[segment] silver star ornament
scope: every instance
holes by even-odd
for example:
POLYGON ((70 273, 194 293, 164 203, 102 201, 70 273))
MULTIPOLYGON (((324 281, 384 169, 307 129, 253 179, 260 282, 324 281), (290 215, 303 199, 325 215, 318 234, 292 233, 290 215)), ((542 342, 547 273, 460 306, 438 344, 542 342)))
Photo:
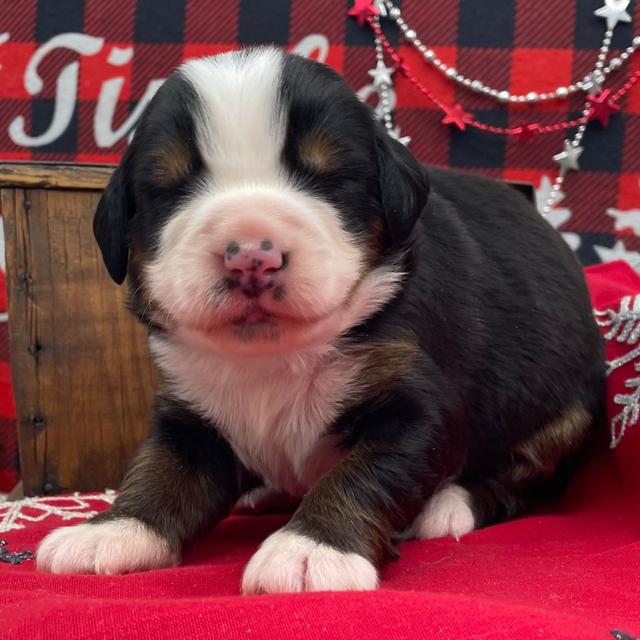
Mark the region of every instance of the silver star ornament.
POLYGON ((388 12, 384 0, 373 0, 373 6, 378 9, 379 13, 379 16, 384 17, 386 17, 388 12))
POLYGON ((389 135, 396 140, 405 146, 407 146, 412 141, 410 136, 400 136, 400 130, 399 126, 395 126, 390 132, 389 130, 389 135))
POLYGON ((631 22, 632 18, 626 10, 630 4, 630 0, 605 0, 605 5, 595 11, 595 15, 601 18, 606 19, 607 23, 607 30, 613 30, 617 26, 618 22, 623 22, 627 23, 631 22))
POLYGON ((383 62, 379 61, 377 64, 376 69, 369 70, 368 73, 373 79, 373 84, 377 87, 383 85, 389 85, 392 83, 391 76, 395 69, 386 67, 383 62))
POLYGON ((577 171, 580 169, 579 164, 579 159, 583 151, 583 147, 576 145, 575 146, 568 140, 564 140, 564 151, 553 156, 553 160, 560 165, 560 173, 564 176, 568 171, 573 170, 577 171))

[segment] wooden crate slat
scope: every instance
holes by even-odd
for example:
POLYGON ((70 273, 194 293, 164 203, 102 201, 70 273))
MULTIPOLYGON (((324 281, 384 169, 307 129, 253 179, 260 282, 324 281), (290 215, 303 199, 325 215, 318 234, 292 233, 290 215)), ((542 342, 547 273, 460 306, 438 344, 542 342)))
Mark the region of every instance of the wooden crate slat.
POLYGON ((68 189, 77 190, 87 189, 92 190, 100 190, 104 189, 114 169, 113 166, 62 164, 42 163, 0 163, 0 187, 10 186, 11 187, 68 189))
POLYGON ((78 191, 69 186, 64 189, 1 188, 2 212, 5 219, 6 232, 12 368, 18 425, 18 435, 25 495, 74 490, 98 490, 118 485, 130 458, 146 433, 154 386, 153 371, 147 351, 146 331, 124 308, 125 290, 111 281, 102 263, 92 232, 92 217, 100 193, 81 186, 78 191))

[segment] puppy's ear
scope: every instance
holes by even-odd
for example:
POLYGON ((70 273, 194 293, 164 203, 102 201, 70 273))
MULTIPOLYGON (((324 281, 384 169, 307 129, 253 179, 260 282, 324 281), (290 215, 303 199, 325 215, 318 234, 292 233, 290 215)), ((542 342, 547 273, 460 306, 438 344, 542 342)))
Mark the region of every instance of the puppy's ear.
POLYGON ((127 272, 128 254, 128 239, 129 223, 134 214, 134 204, 126 184, 121 164, 113 174, 98 204, 93 223, 94 234, 102 254, 104 262, 110 275, 115 282, 121 284, 124 280, 127 272))
POLYGON ((407 149, 401 143, 390 137, 382 127, 378 125, 375 139, 377 152, 380 195, 388 231, 391 238, 395 243, 401 243, 407 239, 426 204, 429 192, 429 183, 426 171, 407 149))

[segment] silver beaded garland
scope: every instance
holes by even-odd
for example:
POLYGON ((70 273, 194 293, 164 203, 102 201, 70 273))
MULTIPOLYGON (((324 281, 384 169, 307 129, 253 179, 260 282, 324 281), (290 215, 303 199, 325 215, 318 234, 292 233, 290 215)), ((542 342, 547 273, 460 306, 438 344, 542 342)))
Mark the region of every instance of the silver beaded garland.
POLYGON ((523 103, 535 103, 566 98, 570 95, 581 91, 589 93, 593 90, 598 90, 608 75, 620 68, 622 62, 626 61, 634 51, 640 47, 640 36, 635 36, 632 43, 620 56, 619 62, 605 66, 601 65, 608 53, 613 33, 612 29, 606 30, 598 55, 596 66, 599 71, 598 78, 594 78, 595 69, 589 73, 581 80, 566 86, 561 86, 549 92, 539 93, 533 92, 523 95, 510 95, 509 91, 496 89, 487 85, 481 81, 468 78, 452 67, 450 67, 437 58, 435 52, 427 47, 419 39, 415 30, 410 27, 404 20, 400 9, 394 5, 391 0, 383 0, 387 11, 387 15, 400 29, 407 40, 420 51, 425 60, 440 70, 449 78, 461 85, 499 100, 500 102, 523 103), (480 87, 475 89, 474 83, 480 83, 480 87))
MULTIPOLYGON (((549 196, 543 207, 542 214, 546 215, 550 213, 556 202, 568 170, 579 170, 578 159, 582 152, 581 144, 587 126, 586 122, 579 125, 573 138, 565 141, 565 151, 555 156, 554 160, 560 163, 560 170, 549 196), (568 160, 572 160, 576 164, 571 164, 568 160)), ((590 75, 592 78, 604 80, 603 69, 613 36, 613 29, 608 29, 605 33, 602 46, 599 52, 595 68, 590 75)), ((581 115, 585 119, 590 111, 591 105, 587 99, 581 115)), ((601 88, 597 79, 595 84, 589 80, 589 84, 599 92, 601 88)), ((586 88, 583 82, 583 90, 590 91, 586 88)))
MULTIPOLYGON (((401 9, 395 6, 391 0, 375 0, 380 9, 380 15, 385 15, 395 23, 408 41, 420 52, 425 61, 438 69, 449 79, 475 92, 487 95, 504 104, 508 103, 517 104, 527 103, 532 104, 547 101, 567 98, 575 93, 582 92, 589 94, 600 93, 608 75, 620 68, 640 46, 640 36, 635 36, 630 46, 605 64, 611 45, 615 24, 607 20, 607 29, 604 34, 602 43, 599 49, 594 69, 579 80, 566 86, 560 86, 549 92, 540 92, 531 91, 525 94, 513 95, 506 89, 500 90, 489 86, 479 79, 468 78, 454 67, 448 65, 438 58, 436 53, 419 39, 415 30, 409 27, 402 17, 401 9)), ((571 170, 579 170, 578 161, 583 149, 580 145, 587 127, 586 122, 579 125, 573 137, 565 140, 564 150, 554 156, 554 160, 559 163, 560 169, 548 199, 541 210, 544 215, 550 213, 559 195, 567 172, 571 170)), ((392 114, 395 104, 395 93, 390 83, 376 81, 375 87, 380 99, 374 111, 389 134, 404 144, 408 144, 410 140, 409 136, 401 137, 399 128, 394 126, 392 114)), ((384 66, 384 49, 381 41, 376 36, 375 41, 377 67, 384 66)), ((586 120, 591 108, 590 103, 587 99, 580 118, 586 120)), ((596 15, 604 18, 603 9, 597 11, 596 15)), ((379 27, 379 19, 376 15, 374 21, 379 27)), ((609 1, 605 0, 606 6, 609 7, 609 1)))
MULTIPOLYGON (((375 115, 381 120, 387 132, 391 135, 394 130, 392 112, 395 106, 395 92, 393 92, 393 99, 391 86, 385 82, 380 82, 375 85, 379 97, 379 101, 374 111, 375 115)), ((377 37, 375 41, 376 57, 376 68, 384 67, 384 50, 381 42, 377 37)), ((387 6, 388 14, 391 15, 389 7, 387 6)))

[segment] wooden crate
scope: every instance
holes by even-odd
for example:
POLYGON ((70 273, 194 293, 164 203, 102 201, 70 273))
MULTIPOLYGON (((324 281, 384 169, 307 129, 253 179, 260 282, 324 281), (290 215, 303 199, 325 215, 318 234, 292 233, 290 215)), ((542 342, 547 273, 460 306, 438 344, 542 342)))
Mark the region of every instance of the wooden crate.
POLYGON ((15 163, 0 165, 0 205, 5 227, 12 369, 24 495, 50 494, 76 490, 101 490, 118 485, 129 461, 146 432, 153 391, 153 372, 147 352, 146 330, 124 309, 125 290, 111 281, 103 265, 92 232, 92 218, 97 201, 113 169, 106 167, 15 163))

